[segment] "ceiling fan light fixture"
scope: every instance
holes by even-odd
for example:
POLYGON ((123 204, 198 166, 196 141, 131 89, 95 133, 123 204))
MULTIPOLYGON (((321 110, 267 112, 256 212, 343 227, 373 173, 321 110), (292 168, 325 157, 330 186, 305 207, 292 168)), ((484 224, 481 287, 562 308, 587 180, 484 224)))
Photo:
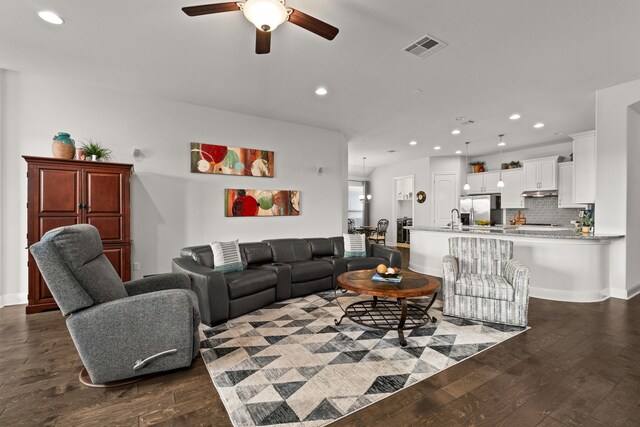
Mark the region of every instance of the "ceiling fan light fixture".
POLYGON ((289 15, 291 11, 285 7, 283 0, 247 0, 243 3, 238 3, 238 5, 247 19, 259 30, 267 32, 271 32, 288 19, 289 15))

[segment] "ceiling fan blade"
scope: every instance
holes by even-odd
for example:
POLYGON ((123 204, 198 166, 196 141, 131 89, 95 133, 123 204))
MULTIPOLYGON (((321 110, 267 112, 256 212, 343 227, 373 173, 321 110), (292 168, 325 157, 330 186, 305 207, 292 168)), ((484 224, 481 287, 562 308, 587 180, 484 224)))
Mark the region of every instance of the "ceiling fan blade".
POLYGON ((302 12, 292 9, 292 12, 289 17, 290 22, 329 40, 333 40, 338 33, 339 29, 302 12))
POLYGON ((256 30, 256 54, 266 54, 270 52, 271 32, 267 32, 257 29, 256 30))
POLYGON ((236 2, 228 2, 224 3, 220 3, 187 7, 182 8, 183 12, 189 16, 195 16, 218 13, 224 12, 239 11, 240 9, 236 2))

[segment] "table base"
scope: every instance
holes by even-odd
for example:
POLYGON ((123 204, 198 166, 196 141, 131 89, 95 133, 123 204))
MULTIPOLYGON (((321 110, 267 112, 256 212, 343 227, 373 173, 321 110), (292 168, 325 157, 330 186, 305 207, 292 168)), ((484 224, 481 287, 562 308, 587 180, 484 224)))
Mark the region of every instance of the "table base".
MULTIPOLYGON (((397 330, 399 336, 400 344, 403 348, 407 343, 403 331, 417 328, 424 325, 429 322, 436 323, 437 319, 429 315, 428 311, 436 300, 437 293, 434 293, 432 299, 426 307, 410 302, 403 298, 392 300, 385 299, 381 300, 374 296, 372 300, 358 301, 353 303, 342 309, 344 313, 340 319, 334 319, 335 325, 339 325, 345 317, 353 321, 362 325, 383 330, 397 330)), ((336 292, 336 302, 338 297, 336 292)))

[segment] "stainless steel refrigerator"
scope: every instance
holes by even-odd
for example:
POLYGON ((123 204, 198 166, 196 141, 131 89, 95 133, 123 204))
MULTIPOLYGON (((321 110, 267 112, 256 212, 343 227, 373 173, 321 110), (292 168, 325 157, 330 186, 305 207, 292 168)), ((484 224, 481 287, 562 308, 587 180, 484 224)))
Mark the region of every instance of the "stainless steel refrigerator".
POLYGON ((460 214, 461 220, 464 225, 491 225, 491 216, 492 210, 500 209, 500 196, 494 194, 492 195, 464 196, 460 198, 460 214))

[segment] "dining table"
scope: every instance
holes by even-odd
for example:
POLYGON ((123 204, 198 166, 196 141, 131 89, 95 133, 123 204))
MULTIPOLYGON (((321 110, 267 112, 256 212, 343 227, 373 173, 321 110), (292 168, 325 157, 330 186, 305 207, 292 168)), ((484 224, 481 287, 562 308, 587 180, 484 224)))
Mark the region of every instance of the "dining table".
POLYGON ((356 230, 358 233, 365 234, 366 237, 369 237, 372 233, 376 231, 377 227, 376 226, 366 225, 362 225, 364 226, 356 227, 356 230))

